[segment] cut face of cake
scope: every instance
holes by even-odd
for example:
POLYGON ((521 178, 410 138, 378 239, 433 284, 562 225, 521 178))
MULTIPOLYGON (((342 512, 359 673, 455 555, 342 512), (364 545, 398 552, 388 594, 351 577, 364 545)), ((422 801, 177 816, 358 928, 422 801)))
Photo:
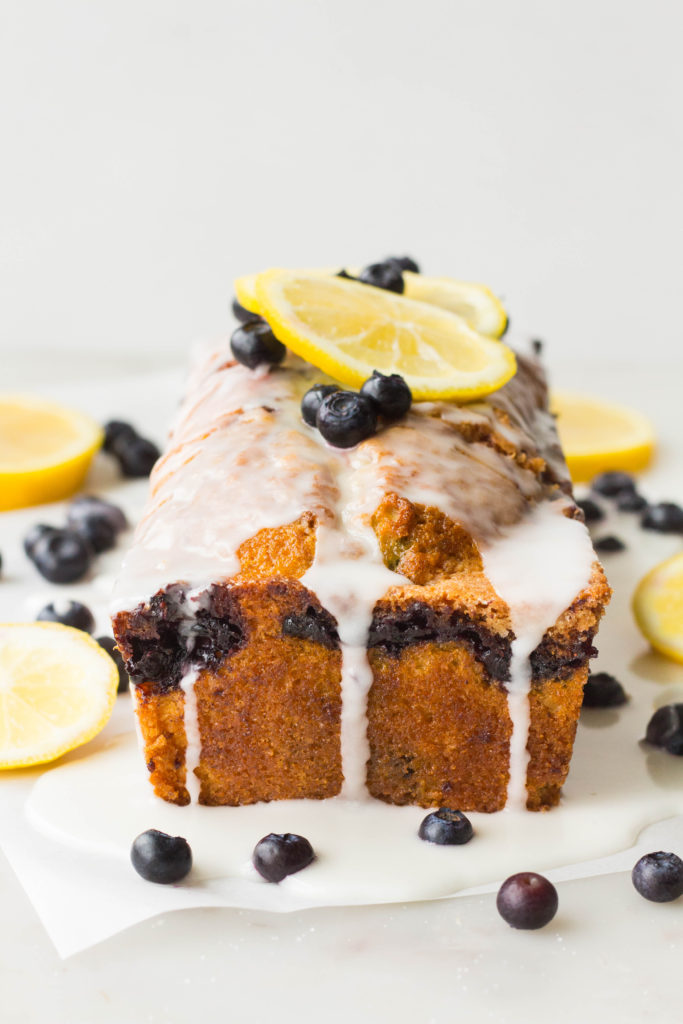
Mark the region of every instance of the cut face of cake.
POLYGON ((227 341, 203 353, 196 363, 165 454, 153 470, 149 501, 117 585, 112 623, 131 678, 149 777, 158 796, 178 804, 236 805, 279 799, 344 797, 491 812, 509 806, 545 809, 557 803, 567 775, 593 640, 610 592, 572 493, 547 400, 543 371, 535 360, 518 357, 518 373, 503 388, 473 403, 415 402, 407 415, 350 449, 331 448, 300 416, 301 397, 314 384, 333 382, 291 353, 280 366, 251 370, 233 361, 227 341))

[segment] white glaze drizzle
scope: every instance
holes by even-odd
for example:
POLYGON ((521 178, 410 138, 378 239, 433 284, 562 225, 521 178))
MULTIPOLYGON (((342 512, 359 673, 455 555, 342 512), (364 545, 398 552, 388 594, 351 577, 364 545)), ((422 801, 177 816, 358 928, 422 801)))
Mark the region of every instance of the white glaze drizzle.
POLYGON ((199 803, 200 781, 194 770, 199 767, 201 755, 201 740, 198 715, 197 697, 195 687, 199 672, 195 668, 191 668, 186 671, 181 680, 180 687, 184 695, 184 726, 186 738, 185 766, 186 774, 185 786, 188 792, 191 803, 199 803))
MULTIPOLYGON (((541 453, 559 477, 567 475, 550 416, 538 407, 532 392, 541 385, 527 372, 487 400, 467 407, 419 402, 403 420, 348 452, 328 447, 299 417, 300 398, 307 388, 328 378, 292 356, 282 369, 250 371, 231 361, 225 343, 204 353, 192 371, 188 393, 171 430, 169 448, 152 473, 151 496, 117 586, 113 610, 131 609, 168 584, 179 580, 197 591, 236 574, 239 545, 262 529, 283 526, 312 511, 318 520, 315 561, 302 580, 337 619, 342 651, 342 705, 341 738, 345 796, 358 800, 365 795, 365 766, 368 755, 365 706, 372 676, 365 651, 374 605, 391 587, 408 581, 384 567, 370 518, 386 494, 394 492, 414 503, 435 506, 469 532, 480 549, 487 577, 510 609, 514 633, 508 703, 513 727, 510 755, 509 806, 524 807, 529 719, 529 655, 588 580, 594 555, 585 526, 562 515, 567 499, 549 502, 536 474, 483 443, 465 441, 457 427, 484 423, 531 456, 541 453)), ((201 756, 193 675, 182 679, 188 735, 188 789, 196 800, 199 785, 193 772, 201 756)))

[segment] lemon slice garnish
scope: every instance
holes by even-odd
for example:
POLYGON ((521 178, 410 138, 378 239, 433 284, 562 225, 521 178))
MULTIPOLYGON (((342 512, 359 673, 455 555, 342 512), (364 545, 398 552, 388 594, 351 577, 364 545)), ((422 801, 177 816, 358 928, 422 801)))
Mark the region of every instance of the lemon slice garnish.
POLYGON ((0 395, 0 511, 59 500, 74 493, 81 486, 93 457, 102 442, 103 434, 101 427, 89 417, 79 412, 30 396, 0 395))
POLYGON ((82 631, 57 624, 56 623, 0 624, 0 768, 18 768, 48 762, 91 739, 104 727, 112 712, 117 693, 118 671, 112 659, 94 640, 82 631))
POLYGON ((563 392, 554 392, 551 398, 551 410, 556 414, 558 432, 572 480, 576 482, 588 481, 601 472, 612 470, 637 472, 648 466, 654 452, 655 440, 653 429, 647 418, 635 410, 587 396, 563 392))
POLYGON ((633 597, 633 609, 636 621, 642 633, 654 648, 670 658, 683 663, 683 551, 653 568, 640 582, 633 597))
POLYGON ((473 329, 487 336, 497 338, 504 333, 507 323, 507 314, 501 302, 487 286, 478 283, 461 281, 446 277, 430 277, 420 274, 404 271, 405 296, 420 301, 426 302, 451 311, 462 317, 473 329))
MULTIPOLYGON (((462 317, 470 327, 482 334, 496 338, 502 335, 507 324, 507 315, 500 301, 489 288, 482 284, 462 281, 446 277, 431 277, 404 271, 405 297, 428 303, 451 311, 462 317)), ((234 288, 237 299, 249 312, 262 315, 256 290, 257 273, 235 278, 234 288)), ((338 272, 333 268, 296 270, 311 276, 333 277, 338 272)), ((349 268, 347 272, 356 277, 359 272, 358 268, 349 268)))
POLYGON ((256 285, 258 305, 277 338, 298 355, 347 386, 358 387, 376 370, 403 375, 416 400, 439 399, 474 399, 496 390, 515 374, 516 362, 513 353, 504 345, 472 330, 463 319, 452 312, 381 289, 340 278, 276 269, 257 276, 256 285))

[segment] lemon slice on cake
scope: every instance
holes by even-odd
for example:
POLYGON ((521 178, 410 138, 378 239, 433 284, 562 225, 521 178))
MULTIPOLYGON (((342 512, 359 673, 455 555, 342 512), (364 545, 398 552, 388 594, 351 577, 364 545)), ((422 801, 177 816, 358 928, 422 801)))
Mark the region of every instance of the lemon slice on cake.
POLYGON ((633 409, 587 396, 565 392, 554 392, 551 397, 551 410, 557 417, 557 428, 571 477, 574 482, 587 482, 601 472, 615 470, 638 472, 648 465, 654 453, 655 441, 653 428, 645 416, 633 409))
POLYGON ((299 356, 347 386, 358 387, 376 370, 385 373, 398 373, 405 379, 416 400, 458 399, 464 401, 480 397, 499 388, 515 374, 516 366, 514 354, 506 346, 475 331, 459 316, 450 311, 375 287, 344 279, 305 272, 273 269, 257 276, 255 286, 258 307, 278 339, 299 356))
MULTIPOLYGON (((428 303, 451 311, 462 317, 471 328, 489 337, 498 338, 504 333, 507 323, 507 314, 500 301, 487 286, 474 282, 466 282, 446 277, 430 277, 404 270, 405 297, 428 303)), ((234 279, 234 289, 238 302, 251 313, 263 316, 255 287, 259 274, 250 274, 234 279)), ((297 272, 313 276, 334 277, 338 272, 333 268, 317 269, 298 270, 297 272)), ((359 272, 358 268, 350 268, 348 272, 355 277, 359 272)))
POLYGON ((654 648, 672 659, 683 663, 683 551, 653 568, 640 582, 635 592, 633 600, 633 610, 636 621, 642 633, 654 648))
POLYGON ((17 768, 48 762, 93 738, 106 725, 114 706, 118 683, 118 671, 114 662, 98 643, 82 631, 57 624, 56 623, 0 624, 0 769, 17 768))
POLYGON ((31 396, 0 395, 0 511, 54 501, 70 496, 81 486, 94 455, 102 443, 103 433, 101 427, 89 417, 77 411, 31 396))

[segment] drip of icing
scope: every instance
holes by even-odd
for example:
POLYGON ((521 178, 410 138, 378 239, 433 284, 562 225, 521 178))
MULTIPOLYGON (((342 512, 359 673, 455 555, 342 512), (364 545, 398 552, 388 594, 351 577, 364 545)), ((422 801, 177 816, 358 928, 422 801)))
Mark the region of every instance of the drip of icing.
POLYGON ((185 766, 186 772, 185 786, 190 798, 190 803, 199 803, 200 782, 194 770, 199 767, 201 754, 201 740, 199 727, 197 702, 195 686, 198 676, 197 668, 189 668, 180 682, 180 687, 184 695, 184 726, 186 738, 185 766))
POLYGON ((359 800, 368 797, 365 783, 366 767, 370 752, 367 737, 367 697, 373 678, 367 655, 367 640, 375 604, 395 583, 405 583, 404 577, 389 570, 383 564, 374 533, 357 523, 354 531, 320 526, 317 531, 315 560, 301 581, 315 592, 321 602, 336 618, 342 653, 341 686, 342 707, 341 718, 341 752, 344 783, 342 794, 345 798, 359 800))
POLYGON ((545 635, 588 582, 595 556, 589 535, 583 524, 563 514, 568 504, 565 498, 536 505, 527 518, 494 544, 482 547, 482 557, 486 574, 498 594, 508 605, 516 638, 513 642, 508 693, 508 706, 513 728, 510 746, 510 771, 507 808, 524 808, 526 804, 526 772, 528 761, 527 745, 529 726, 529 694, 531 679, 529 657, 545 635))

